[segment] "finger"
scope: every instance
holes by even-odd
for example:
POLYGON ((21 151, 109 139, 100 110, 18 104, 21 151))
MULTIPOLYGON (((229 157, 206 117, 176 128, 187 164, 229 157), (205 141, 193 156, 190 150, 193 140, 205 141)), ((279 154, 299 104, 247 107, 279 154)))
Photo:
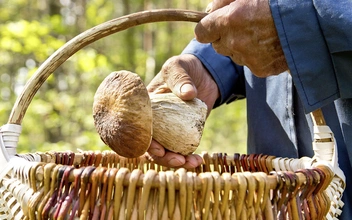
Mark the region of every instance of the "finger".
POLYGON ((163 157, 158 157, 148 152, 145 154, 147 154, 147 158, 149 158, 156 163, 163 166, 168 167, 176 168, 181 167, 186 163, 186 159, 185 156, 175 153, 167 151, 166 151, 163 157))
POLYGON ((234 52, 234 51, 230 54, 232 55, 229 55, 232 61, 238 65, 244 66, 248 63, 244 60, 246 59, 240 54, 242 53, 234 52))
POLYGON ((229 4, 235 0, 213 0, 212 3, 211 11, 209 12, 212 12, 229 4))
POLYGON ((167 86, 166 82, 164 82, 162 75, 163 74, 159 74, 161 73, 157 74, 147 86, 147 89, 149 93, 164 93, 171 92, 171 91, 167 86))
POLYGON ((196 154, 192 154, 184 157, 184 156, 174 153, 166 151, 165 152, 165 148, 156 141, 152 140, 151 146, 149 148, 147 153, 146 154, 147 158, 148 158, 158 164, 169 167, 183 167, 187 169, 195 168, 196 167, 200 165, 203 162, 202 157, 196 154))
POLYGON ((172 91, 179 97, 183 100, 191 100, 195 98, 196 98, 197 94, 196 90, 194 85, 190 83, 185 83, 179 83, 179 85, 177 85, 176 89, 175 89, 176 91, 172 91), (179 91, 179 94, 176 92, 179 91), (179 88, 178 90, 177 88, 178 86, 179 88))
POLYGON ((202 157, 200 155, 196 154, 193 154, 186 156, 186 161, 184 165, 181 167, 187 168, 185 169, 190 169, 195 168, 202 164, 203 162, 202 157))
POLYGON ((170 88, 172 92, 182 99, 185 100, 189 100, 194 99, 197 95, 197 90, 190 76, 188 74, 186 69, 185 71, 185 66, 184 61, 175 59, 166 63, 163 67, 161 71, 163 71, 164 80, 166 83, 168 88, 170 88))
POLYGON ((230 56, 234 55, 232 53, 227 46, 225 46, 223 41, 225 40, 218 40, 212 43, 212 45, 213 49, 218 53, 225 56, 230 56))
POLYGON ((195 37, 198 42, 203 43, 211 43, 220 39, 220 32, 223 27, 223 25, 219 22, 221 14, 218 13, 224 10, 224 8, 222 8, 218 10, 211 13, 206 16, 196 25, 195 30, 195 37))
POLYGON ((149 152, 151 156, 152 155, 159 157, 163 157, 165 154, 165 148, 163 146, 153 139, 150 146, 148 150, 148 154, 149 152))

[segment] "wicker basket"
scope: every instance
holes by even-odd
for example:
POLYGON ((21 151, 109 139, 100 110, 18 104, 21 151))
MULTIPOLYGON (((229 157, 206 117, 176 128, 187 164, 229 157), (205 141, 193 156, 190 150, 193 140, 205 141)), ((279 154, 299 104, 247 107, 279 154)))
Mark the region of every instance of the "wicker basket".
POLYGON ((144 157, 129 159, 120 157, 112 151, 96 152, 91 151, 75 152, 56 152, 16 154, 16 148, 21 129, 21 123, 30 102, 37 91, 51 73, 76 52, 85 46, 101 38, 136 25, 160 21, 198 21, 206 14, 197 12, 170 9, 141 12, 109 21, 84 32, 67 43, 46 60, 28 82, 13 107, 8 123, 0 128, 0 219, 336 219, 341 212, 342 203, 341 199, 345 184, 345 178, 338 166, 333 134, 324 122, 319 111, 315 112, 315 139, 313 146, 316 155, 312 158, 279 158, 267 155, 228 155, 224 153, 202 154, 203 164, 193 170, 171 169, 154 164, 144 157))

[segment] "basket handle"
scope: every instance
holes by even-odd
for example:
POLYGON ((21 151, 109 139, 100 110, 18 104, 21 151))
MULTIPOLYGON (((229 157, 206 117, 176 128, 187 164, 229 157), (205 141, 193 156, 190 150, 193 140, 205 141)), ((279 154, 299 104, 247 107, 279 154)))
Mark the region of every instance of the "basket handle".
POLYGON ((155 22, 168 21, 182 21, 199 22, 207 13, 195 11, 176 9, 160 9, 158 10, 144 11, 131 14, 114 19, 103 23, 85 31, 69 41, 51 55, 38 69, 25 85, 23 90, 17 99, 12 109, 8 122, 8 124, 14 124, 21 125, 22 121, 27 109, 35 94, 50 75, 63 63, 71 56, 84 47, 102 38, 126 29, 143 24, 155 22))
POLYGON ((199 22, 208 13, 195 11, 178 9, 157 9, 159 10, 142 11, 117 18, 103 23, 87 30, 76 36, 58 49, 46 60, 41 65, 27 82, 24 87, 20 95, 18 96, 12 109, 7 123, 0 128, 0 167, 4 167, 10 159, 10 157, 16 154, 16 149, 20 133, 22 128, 21 125, 23 118, 34 96, 42 85, 51 74, 70 57, 78 51, 88 45, 102 38, 129 28, 143 24, 156 22, 169 21, 182 21, 199 22))
MULTIPOLYGON (((144 11, 131 14, 114 19, 103 23, 85 31, 69 41, 51 55, 38 69, 26 83, 22 92, 18 97, 12 109, 7 123, 21 125, 22 121, 27 109, 35 94, 50 75, 70 57, 78 51, 88 45, 102 38, 129 28, 143 24, 155 22, 168 21, 182 21, 199 22, 207 13, 189 10, 173 9, 160 9, 158 10, 144 11)), ((317 125, 325 125, 324 118, 320 110, 317 110, 311 114, 317 125)))
POLYGON ((311 113, 311 114, 314 125, 315 126, 327 125, 326 124, 326 123, 321 109, 317 109, 315 110, 311 113))

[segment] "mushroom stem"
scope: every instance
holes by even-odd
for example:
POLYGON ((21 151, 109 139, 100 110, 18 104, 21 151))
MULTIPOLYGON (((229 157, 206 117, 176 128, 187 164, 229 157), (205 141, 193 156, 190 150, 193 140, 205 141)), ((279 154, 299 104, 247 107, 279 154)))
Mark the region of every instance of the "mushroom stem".
POLYGON ((164 93, 162 94, 150 94, 153 117, 153 139, 154 139, 168 150, 185 155, 188 155, 192 153, 196 150, 200 143, 206 119, 207 111, 207 107, 205 103, 196 98, 189 101, 184 101, 172 93, 164 93))

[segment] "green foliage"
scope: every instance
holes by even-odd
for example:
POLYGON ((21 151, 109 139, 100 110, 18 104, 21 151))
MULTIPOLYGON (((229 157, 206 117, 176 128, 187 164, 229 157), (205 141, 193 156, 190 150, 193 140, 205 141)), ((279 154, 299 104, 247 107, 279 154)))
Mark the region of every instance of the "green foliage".
MULTIPOLYGON (((22 124, 23 129, 18 148, 18 152, 32 152, 54 150, 101 150, 108 149, 100 139, 94 128, 92 114, 92 105, 94 93, 102 80, 112 71, 125 69, 137 73, 144 79, 146 84, 150 81, 169 57, 179 54, 193 36, 194 23, 166 22, 135 27, 100 40, 78 52, 67 61, 50 76, 39 90, 28 108, 22 124)), ((207 2, 201 0, 163 1, 154 0, 116 1, 99 0, 83 1, 64 0, 60 1, 42 1, 6 0, 0 2, 0 124, 6 124, 15 100, 28 80, 39 66, 55 51, 66 42, 85 30, 108 20, 127 14, 139 11, 160 8, 180 8, 198 10, 204 10, 207 2)), ((198 151, 239 152, 245 152, 246 134, 245 109, 245 102, 241 101, 214 110, 207 121, 201 145, 198 151)))
POLYGON ((246 153, 247 130, 246 119, 246 105, 245 100, 241 100, 236 102, 216 108, 212 111, 206 122, 204 132, 202 137, 201 144, 197 152, 200 153, 203 151, 212 152, 225 152, 230 154, 237 153, 246 153))

